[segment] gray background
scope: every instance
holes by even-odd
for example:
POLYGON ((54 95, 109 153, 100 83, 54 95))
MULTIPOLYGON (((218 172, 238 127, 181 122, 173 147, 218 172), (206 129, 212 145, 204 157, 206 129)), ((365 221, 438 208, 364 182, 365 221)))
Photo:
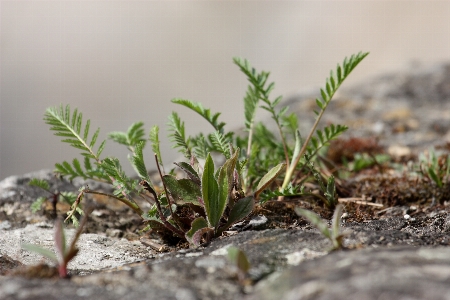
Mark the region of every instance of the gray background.
MULTIPOLYGON (((92 131, 101 127, 101 139, 112 130, 126 130, 132 122, 143 120, 148 130, 154 123, 161 127, 164 161, 169 162, 179 155, 167 144, 166 127, 167 117, 171 111, 177 110, 186 123, 188 133, 195 133, 202 129, 209 128, 207 123, 188 110, 170 103, 170 98, 181 97, 200 102, 214 111, 223 112, 222 117, 231 130, 244 121, 242 99, 247 85, 246 80, 231 61, 233 56, 245 57, 258 69, 271 71, 271 79, 277 83, 274 95, 290 96, 302 90, 321 87, 330 70, 345 57, 361 50, 372 52, 344 84, 349 85, 371 75, 404 67, 416 61, 428 63, 450 59, 450 1, 0 1, 1 37, 0 152, 0 179, 43 168, 53 168, 54 163, 79 157, 78 152, 52 135, 42 118, 46 107, 69 103, 73 108, 78 107, 91 122, 92 131)), ((122 159, 126 157, 126 149, 109 142, 103 154, 117 156, 122 159)), ((149 168, 154 168, 149 147, 146 152, 149 168)))

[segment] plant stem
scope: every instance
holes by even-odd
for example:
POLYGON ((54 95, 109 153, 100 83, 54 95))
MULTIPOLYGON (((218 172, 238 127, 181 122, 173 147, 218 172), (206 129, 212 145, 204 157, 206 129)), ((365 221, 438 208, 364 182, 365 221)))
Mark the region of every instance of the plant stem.
MULTIPOLYGON (((323 107, 318 115, 312 128, 303 144, 303 145, 299 153, 296 158, 294 158, 293 162, 289 167, 287 170, 281 189, 282 189, 286 188, 290 181, 292 177, 296 167, 300 160, 306 152, 308 145, 314 133, 317 126, 320 121, 323 114, 329 102, 323 107)), ((331 102, 331 98, 330 96, 330 100, 331 102)))
POLYGON ((120 198, 113 195, 101 192, 94 191, 89 189, 86 189, 82 192, 86 193, 100 195, 109 197, 117 200, 123 203, 132 209, 142 218, 143 211, 142 210, 137 204, 129 200, 124 198, 120 198))

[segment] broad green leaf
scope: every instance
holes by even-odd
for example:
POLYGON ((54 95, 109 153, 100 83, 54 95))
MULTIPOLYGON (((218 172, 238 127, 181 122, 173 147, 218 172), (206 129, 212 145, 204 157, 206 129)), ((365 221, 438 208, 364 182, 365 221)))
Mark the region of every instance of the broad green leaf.
POLYGON ((211 227, 216 227, 222 215, 221 207, 219 197, 219 191, 218 184, 215 178, 214 173, 214 164, 210 154, 208 153, 206 160, 202 177, 202 197, 204 201, 205 205, 205 209, 208 221, 211 227))
POLYGON ((200 186, 191 180, 189 179, 183 179, 177 180, 174 176, 170 175, 164 175, 163 180, 169 192, 175 200, 177 204, 187 203, 189 202, 194 204, 199 205, 198 198, 202 197, 200 186))
POLYGON ((223 191, 224 194, 226 192, 225 206, 227 202, 228 204, 229 197, 231 194, 233 187, 233 178, 240 149, 238 148, 237 148, 232 157, 227 160, 221 168, 219 174, 218 182, 219 186, 219 190, 223 191))
POLYGON ((269 185, 271 184, 284 169, 286 165, 285 163, 281 163, 269 170, 268 173, 263 176, 258 185, 254 194, 254 198, 258 199, 259 194, 269 185))
POLYGON ((227 223, 223 226, 218 229, 220 230, 216 233, 218 234, 222 234, 221 233, 226 230, 235 223, 238 222, 250 214, 254 208, 254 198, 252 197, 244 197, 246 198, 239 199, 234 205, 230 212, 227 223))

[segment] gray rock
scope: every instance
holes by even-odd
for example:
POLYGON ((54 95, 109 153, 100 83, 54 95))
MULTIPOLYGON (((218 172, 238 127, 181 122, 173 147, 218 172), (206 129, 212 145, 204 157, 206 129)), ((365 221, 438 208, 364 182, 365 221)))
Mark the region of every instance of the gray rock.
POLYGON ((397 247, 385 249, 368 249, 353 251, 336 252, 312 261, 307 261, 291 269, 273 274, 266 280, 260 282, 255 286, 255 294, 248 299, 268 300, 273 299, 287 300, 308 299, 402 299, 450 299, 450 248, 411 248, 397 247))

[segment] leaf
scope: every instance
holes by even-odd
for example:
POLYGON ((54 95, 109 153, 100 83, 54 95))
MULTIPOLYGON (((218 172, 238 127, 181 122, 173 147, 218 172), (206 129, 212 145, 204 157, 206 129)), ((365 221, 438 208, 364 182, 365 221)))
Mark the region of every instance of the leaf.
POLYGON ((227 249, 229 258, 236 266, 242 273, 246 274, 250 268, 250 264, 245 253, 243 251, 236 247, 232 246, 227 249))
POLYGON ((45 180, 41 179, 33 178, 29 181, 28 185, 31 186, 33 186, 38 187, 44 190, 49 191, 50 189, 49 183, 45 180))
POLYGON ((196 234, 199 230, 203 235, 204 231, 200 231, 201 230, 205 228, 208 228, 208 222, 203 217, 199 217, 192 222, 191 229, 187 232, 185 236, 189 243, 190 243, 196 246, 199 246, 200 244, 201 235, 197 234, 194 238, 195 232, 196 234))
POLYGON ((332 220, 332 235, 335 239, 340 235, 341 217, 343 213, 343 207, 341 204, 337 204, 339 205, 336 205, 332 220))
POLYGON ((254 198, 252 197, 244 197, 246 198, 239 199, 234 205, 230 212, 227 223, 219 229, 218 234, 217 232, 218 235, 229 228, 230 227, 235 223, 238 222, 246 217, 253 211, 254 207, 254 198))
POLYGON ((207 217, 210 226, 215 228, 219 222, 223 212, 222 208, 223 204, 220 202, 219 195, 219 191, 218 184, 214 176, 214 164, 210 154, 208 153, 206 160, 202 177, 202 197, 205 204, 205 210, 207 217))
POLYGON ((44 197, 38 197, 31 205, 30 207, 32 212, 34 213, 41 209, 42 204, 48 199, 44 197))
POLYGON ((295 212, 299 215, 305 218, 314 226, 326 237, 332 241, 332 234, 328 227, 326 222, 319 216, 313 212, 299 207, 295 207, 295 212))
POLYGON ((159 128, 156 124, 155 126, 152 127, 149 133, 149 139, 152 145, 152 150, 157 156, 158 162, 161 166, 163 165, 162 158, 160 151, 159 129, 159 128))
POLYGON ((91 155, 94 159, 99 160, 98 156, 93 149, 99 130, 98 128, 90 143, 87 142, 87 139, 90 126, 90 120, 86 121, 85 129, 81 137, 82 119, 82 114, 76 109, 74 110, 71 119, 70 106, 68 105, 64 108, 61 104, 60 107, 51 107, 47 109, 44 115, 44 121, 51 126, 49 130, 55 131, 55 135, 59 136, 68 137, 68 139, 64 139, 63 142, 67 142, 73 147, 82 150, 84 155, 91 155))
POLYGON ((150 178, 146 167, 145 164, 143 156, 143 148, 145 144, 145 142, 141 141, 135 145, 135 150, 133 155, 130 159, 131 162, 136 172, 142 180, 150 181, 150 178))
POLYGON ((273 182, 283 170, 285 168, 286 164, 284 163, 280 163, 267 172, 260 181, 258 185, 254 194, 255 199, 258 199, 259 194, 273 182))
POLYGON ((191 203, 199 205, 198 198, 202 196, 200 186, 191 180, 189 179, 183 179, 177 180, 174 176, 170 175, 164 175, 163 180, 169 192, 175 200, 176 200, 177 204, 187 203, 191 203))
POLYGON ((179 167, 187 174, 190 179, 200 186, 201 185, 201 181, 199 176, 198 174, 191 165, 185 162, 181 162, 177 163, 173 163, 179 167))
POLYGON ((170 141, 174 144, 172 148, 179 148, 179 150, 185 157, 190 158, 191 156, 191 151, 189 143, 189 139, 186 139, 184 122, 182 122, 177 113, 173 112, 169 117, 169 121, 168 125, 170 134, 169 135, 170 141))
POLYGON ((226 124, 224 122, 218 123, 217 120, 220 115, 220 113, 216 113, 211 118, 211 113, 210 109, 205 109, 202 105, 201 103, 195 103, 189 100, 177 98, 171 100, 172 104, 173 103, 179 104, 191 109, 199 114, 204 118, 213 126, 215 130, 221 132, 219 133, 223 133, 223 128, 226 124))
POLYGON ((59 264, 58 258, 56 256, 53 252, 47 249, 42 248, 38 246, 31 244, 21 244, 21 247, 26 250, 37 253, 49 259, 56 264, 59 264))
POLYGON ((55 232, 54 236, 55 246, 56 249, 59 254, 59 261, 62 262, 65 260, 66 252, 66 240, 62 222, 59 218, 55 223, 55 232))

